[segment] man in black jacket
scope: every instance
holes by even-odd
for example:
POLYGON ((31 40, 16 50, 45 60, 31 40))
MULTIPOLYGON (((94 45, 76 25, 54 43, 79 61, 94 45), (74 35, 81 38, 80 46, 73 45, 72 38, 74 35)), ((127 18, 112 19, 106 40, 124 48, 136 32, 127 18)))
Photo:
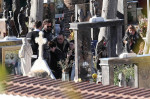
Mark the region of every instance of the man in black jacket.
POLYGON ((35 43, 35 38, 38 37, 39 37, 39 32, 42 28, 42 22, 41 21, 36 21, 35 24, 34 28, 35 27, 34 31, 30 32, 26 35, 26 38, 30 38, 31 40, 30 41, 33 52, 33 56, 31 61, 32 63, 33 65, 33 63, 38 57, 38 45, 39 44, 35 43))
MULTIPOLYGON (((44 39, 45 37, 47 39, 47 43, 45 44, 43 50, 44 48, 44 53, 43 54, 44 58, 47 62, 48 64, 50 60, 49 53, 50 55, 49 49, 48 42, 52 40, 52 24, 50 20, 49 19, 45 19, 43 22, 43 27, 42 31, 44 32, 44 39)), ((49 63, 48 65, 50 65, 49 63)))
POLYGON ((68 43, 67 39, 65 39, 63 34, 62 33, 58 33, 60 34, 55 38, 53 40, 56 44, 57 53, 59 56, 59 60, 64 60, 67 56, 67 54, 69 46, 69 41, 68 43))
POLYGON ((44 33, 44 38, 47 38, 48 41, 51 41, 52 39, 52 24, 50 20, 49 19, 45 19, 43 22, 43 30, 42 30, 44 33))

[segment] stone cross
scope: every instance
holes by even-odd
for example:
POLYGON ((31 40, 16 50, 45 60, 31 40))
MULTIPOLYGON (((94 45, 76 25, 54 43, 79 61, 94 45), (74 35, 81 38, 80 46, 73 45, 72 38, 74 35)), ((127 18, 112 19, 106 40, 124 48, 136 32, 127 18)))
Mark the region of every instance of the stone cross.
POLYGON ((35 38, 35 42, 38 43, 39 47, 38 50, 39 48, 39 55, 38 59, 43 59, 43 45, 46 44, 47 40, 46 38, 43 38, 44 33, 41 31, 39 33, 39 37, 37 37, 35 38))

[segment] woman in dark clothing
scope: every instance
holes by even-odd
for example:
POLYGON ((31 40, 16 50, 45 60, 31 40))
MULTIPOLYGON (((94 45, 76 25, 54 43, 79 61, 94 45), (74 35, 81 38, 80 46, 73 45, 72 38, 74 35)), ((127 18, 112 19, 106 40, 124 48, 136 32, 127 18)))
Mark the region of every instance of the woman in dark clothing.
POLYGON ((52 41, 51 41, 47 44, 49 44, 50 50, 50 58, 49 65, 50 63, 50 68, 52 71, 56 79, 60 79, 62 74, 62 71, 61 66, 60 68, 58 64, 57 64, 59 60, 58 55, 56 52, 57 48, 56 50, 56 44, 52 41))
POLYGON ((135 27, 133 25, 129 25, 125 35, 123 39, 123 42, 127 48, 127 52, 131 53, 132 52, 136 53, 136 55, 139 51, 139 46, 140 44, 143 40, 141 37, 136 31, 135 27))

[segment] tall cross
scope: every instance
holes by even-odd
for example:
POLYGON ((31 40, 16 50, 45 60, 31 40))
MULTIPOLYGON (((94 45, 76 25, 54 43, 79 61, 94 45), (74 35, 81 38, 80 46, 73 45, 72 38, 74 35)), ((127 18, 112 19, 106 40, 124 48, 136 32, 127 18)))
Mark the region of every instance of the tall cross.
POLYGON ((44 33, 41 31, 39 33, 39 37, 37 37, 35 38, 35 42, 38 43, 39 47, 38 50, 39 48, 39 55, 38 59, 43 59, 43 45, 46 44, 47 40, 46 38, 43 38, 44 33))

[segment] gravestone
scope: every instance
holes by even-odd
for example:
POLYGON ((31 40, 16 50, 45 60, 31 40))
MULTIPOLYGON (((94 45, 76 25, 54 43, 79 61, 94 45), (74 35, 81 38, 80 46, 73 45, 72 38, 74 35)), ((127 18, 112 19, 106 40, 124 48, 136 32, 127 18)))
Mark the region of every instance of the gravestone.
POLYGON ((39 37, 36 37, 35 39, 36 43, 40 44, 39 45, 39 49, 38 47, 39 51, 39 57, 38 58, 34 63, 32 67, 30 72, 41 71, 42 70, 48 73, 48 74, 52 79, 56 79, 55 78, 48 65, 46 61, 44 60, 43 55, 43 45, 46 44, 47 40, 46 38, 43 38, 44 33, 41 31, 39 33, 39 37))
POLYGON ((31 66, 31 57, 33 53, 31 46, 28 42, 26 38, 24 38, 23 37, 22 42, 23 43, 20 50, 19 51, 19 56, 21 60, 21 65, 23 76, 25 76, 30 72, 31 66))
POLYGON ((109 46, 108 52, 107 50, 109 56, 112 57, 119 55, 122 51, 121 46, 122 48, 122 42, 120 42, 122 39, 122 30, 123 20, 114 19, 110 19, 102 22, 93 22, 95 23, 84 22, 70 23, 70 29, 73 29, 75 34, 74 33, 75 43, 75 81, 78 81, 78 78, 81 78, 82 81, 89 81, 91 78, 92 72, 92 61, 91 44, 91 34, 90 29, 93 28, 106 27, 110 27, 109 37, 110 37, 108 41, 106 41, 111 43, 108 43, 108 48, 109 46))
POLYGON ((31 31, 34 25, 34 21, 35 23, 38 19, 38 21, 43 21, 43 0, 31 0, 31 7, 29 21, 29 31, 31 31))

